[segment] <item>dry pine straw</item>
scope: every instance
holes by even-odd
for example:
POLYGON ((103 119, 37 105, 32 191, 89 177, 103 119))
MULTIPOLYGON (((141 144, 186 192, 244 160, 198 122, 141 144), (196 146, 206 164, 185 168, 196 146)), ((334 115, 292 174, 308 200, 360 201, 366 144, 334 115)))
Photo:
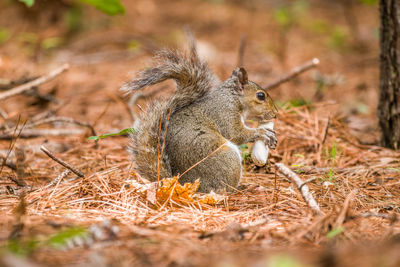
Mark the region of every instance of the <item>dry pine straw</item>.
MULTIPOLYGON (((344 227, 344 231, 336 239, 356 243, 361 240, 380 240, 398 232, 400 224, 396 221, 374 215, 399 214, 400 184, 400 154, 380 147, 360 145, 340 120, 321 115, 325 105, 321 104, 313 107, 290 108, 281 112, 276 124, 277 135, 279 142, 277 150, 272 151, 270 169, 255 170, 250 164, 243 180, 248 188, 228 195, 221 204, 214 206, 180 206, 169 204, 157 209, 130 184, 134 177, 128 155, 123 149, 123 145, 116 147, 116 142, 127 142, 121 138, 112 138, 101 140, 99 149, 95 149, 92 143, 82 144, 82 139, 71 139, 76 148, 58 155, 87 174, 83 179, 72 174, 50 186, 46 186, 51 179, 55 179, 64 169, 43 155, 27 162, 31 175, 25 180, 33 189, 24 197, 28 203, 26 225, 32 225, 48 220, 67 220, 77 225, 87 225, 106 217, 118 220, 120 224, 135 232, 136 226, 153 230, 144 234, 159 236, 183 226, 187 227, 192 234, 184 236, 197 242, 199 233, 215 233, 228 231, 234 223, 238 223, 253 234, 243 237, 257 245, 268 240, 268 247, 295 247, 301 245, 318 246, 327 242, 327 235, 331 230, 344 227), (307 184, 325 215, 313 216, 300 194, 287 178, 275 173, 273 162, 281 162, 296 170, 303 180, 317 178, 307 184)), ((18 203, 18 197, 2 192, 0 204, 1 213, 5 215, 0 222, 0 228, 9 230, 13 217, 13 209, 18 203)), ((3 178, 14 174, 4 168, 1 182, 2 190, 7 185, 16 187, 3 178)), ((0 231, 3 238, 6 232, 0 231)))

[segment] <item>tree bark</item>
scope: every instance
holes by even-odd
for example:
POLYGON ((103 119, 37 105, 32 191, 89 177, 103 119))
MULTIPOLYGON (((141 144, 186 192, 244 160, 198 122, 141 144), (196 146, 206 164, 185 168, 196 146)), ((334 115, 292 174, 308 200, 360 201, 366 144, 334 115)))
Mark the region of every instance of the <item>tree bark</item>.
POLYGON ((378 112, 379 122, 382 132, 382 145, 389 148, 400 149, 400 82, 398 52, 399 17, 400 9, 400 0, 380 0, 380 19, 381 23, 380 32, 380 97, 378 107, 378 112))

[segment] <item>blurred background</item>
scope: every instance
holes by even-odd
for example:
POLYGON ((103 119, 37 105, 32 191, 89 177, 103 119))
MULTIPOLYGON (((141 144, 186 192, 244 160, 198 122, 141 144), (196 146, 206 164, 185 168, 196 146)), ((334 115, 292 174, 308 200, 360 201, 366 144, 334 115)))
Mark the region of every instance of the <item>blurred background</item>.
MULTIPOLYGON (((166 47, 175 48, 185 48, 186 42, 183 27, 189 27, 197 38, 199 52, 221 79, 226 79, 238 63, 238 51, 242 39, 246 42, 243 65, 248 69, 250 79, 262 85, 266 85, 295 67, 315 57, 320 59, 320 65, 317 69, 310 71, 270 92, 279 107, 296 106, 319 103, 326 105, 332 115, 341 116, 355 132, 362 143, 376 143, 379 138, 377 131, 376 109, 378 98, 378 77, 379 55, 378 45, 379 17, 377 0, 343 0, 337 1, 315 0, 251 0, 247 1, 229 0, 163 0, 107 1, 77 0, 1 0, 0 5, 0 78, 2 83, 23 81, 51 70, 66 62, 71 64, 70 70, 56 86, 43 86, 41 90, 56 97, 69 100, 58 112, 87 120, 100 112, 107 103, 118 111, 106 118, 107 125, 97 125, 105 130, 120 129, 131 124, 122 107, 115 98, 122 95, 118 90, 122 83, 134 76, 134 72, 151 64, 150 58, 158 50, 166 47)), ((25 98, 17 97, 1 103, 1 108, 10 116, 22 113, 28 116, 36 107, 25 98)), ((164 84, 160 93, 170 92, 171 87, 164 84)))

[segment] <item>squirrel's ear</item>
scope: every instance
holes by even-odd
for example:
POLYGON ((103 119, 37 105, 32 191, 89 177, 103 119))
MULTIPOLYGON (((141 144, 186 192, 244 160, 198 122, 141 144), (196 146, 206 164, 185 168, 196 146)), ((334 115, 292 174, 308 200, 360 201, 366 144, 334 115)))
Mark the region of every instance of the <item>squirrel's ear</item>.
POLYGON ((248 84, 248 76, 246 70, 242 67, 238 67, 232 72, 232 76, 231 77, 235 78, 238 84, 239 90, 241 90, 241 92, 244 88, 244 85, 248 84))

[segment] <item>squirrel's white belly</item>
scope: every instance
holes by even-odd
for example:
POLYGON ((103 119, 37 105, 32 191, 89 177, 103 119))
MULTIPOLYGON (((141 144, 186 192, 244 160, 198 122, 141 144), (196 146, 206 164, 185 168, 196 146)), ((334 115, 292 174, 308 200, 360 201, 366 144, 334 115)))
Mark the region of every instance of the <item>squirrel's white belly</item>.
MULTIPOLYGON (((230 141, 228 140, 226 140, 226 146, 230 148, 234 151, 236 152, 238 159, 239 162, 241 163, 242 160, 240 151, 239 147, 230 141)), ((242 167, 241 165, 240 178, 242 175, 242 167)))

